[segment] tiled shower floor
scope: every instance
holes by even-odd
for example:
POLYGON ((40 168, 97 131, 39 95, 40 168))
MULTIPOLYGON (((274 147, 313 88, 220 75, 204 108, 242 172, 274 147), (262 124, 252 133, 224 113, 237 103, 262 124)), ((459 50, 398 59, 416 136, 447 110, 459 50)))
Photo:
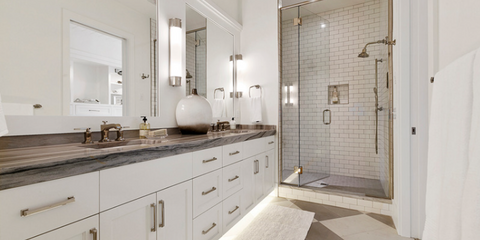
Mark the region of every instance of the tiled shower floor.
MULTIPOLYGON (((329 175, 324 174, 303 172, 300 176, 302 187, 320 189, 330 192, 335 192, 365 196, 383 198, 387 198, 387 197, 382 187, 380 180, 338 175, 329 175)), ((298 174, 294 174, 292 170, 283 170, 284 183, 298 185, 298 174)))

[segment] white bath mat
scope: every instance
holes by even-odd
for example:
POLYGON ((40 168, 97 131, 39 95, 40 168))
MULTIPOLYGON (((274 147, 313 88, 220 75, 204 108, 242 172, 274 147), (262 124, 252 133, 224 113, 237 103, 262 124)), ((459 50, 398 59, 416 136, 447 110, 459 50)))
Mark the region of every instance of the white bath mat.
POLYGON ((235 240, 305 240, 313 219, 315 213, 274 205, 268 205, 242 232, 235 240))

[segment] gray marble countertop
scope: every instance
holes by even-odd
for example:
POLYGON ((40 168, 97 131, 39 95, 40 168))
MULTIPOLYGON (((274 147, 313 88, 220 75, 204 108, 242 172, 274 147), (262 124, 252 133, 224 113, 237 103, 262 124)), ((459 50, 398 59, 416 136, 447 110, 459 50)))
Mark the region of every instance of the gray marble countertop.
POLYGON ((277 130, 243 130, 237 133, 232 132, 210 133, 203 135, 171 135, 164 139, 148 139, 144 140, 130 139, 121 143, 116 142, 112 143, 113 147, 101 144, 88 145, 84 144, 69 144, 0 150, 0 190, 12 188, 73 176, 120 166, 152 160, 156 159, 235 143, 275 135, 277 130), (124 144, 121 146, 114 146, 117 144, 124 144))

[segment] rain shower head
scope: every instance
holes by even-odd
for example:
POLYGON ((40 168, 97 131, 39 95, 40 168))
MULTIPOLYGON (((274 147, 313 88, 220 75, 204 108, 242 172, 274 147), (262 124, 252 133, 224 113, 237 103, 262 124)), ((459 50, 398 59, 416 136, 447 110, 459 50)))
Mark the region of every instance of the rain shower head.
POLYGON ((369 54, 367 52, 367 46, 373 44, 379 44, 384 43, 382 44, 387 44, 387 42, 384 38, 383 40, 381 40, 374 42, 367 43, 363 49, 362 48, 362 52, 357 56, 360 58, 365 58, 369 57, 369 54))

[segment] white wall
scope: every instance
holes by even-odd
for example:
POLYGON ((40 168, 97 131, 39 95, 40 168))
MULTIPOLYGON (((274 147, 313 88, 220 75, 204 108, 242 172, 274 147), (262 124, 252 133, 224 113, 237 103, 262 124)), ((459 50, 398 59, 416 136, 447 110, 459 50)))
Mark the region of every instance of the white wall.
POLYGON ((208 1, 208 0, 207 1, 212 3, 216 5, 216 6, 234 19, 239 23, 242 24, 242 17, 243 19, 242 12, 242 0, 212 0, 208 1))
MULTIPOLYGON (((252 85, 259 84, 263 90, 263 124, 278 125, 279 74, 278 61, 278 37, 277 0, 264 0, 260 1, 252 0, 243 0, 243 29, 241 37, 241 53, 243 56, 244 69, 239 73, 237 82, 238 90, 243 92, 243 98, 240 99, 241 111, 240 124, 251 124, 249 108, 250 100, 248 97, 248 88, 252 85)), ((255 90, 251 89, 253 94, 255 90)))

